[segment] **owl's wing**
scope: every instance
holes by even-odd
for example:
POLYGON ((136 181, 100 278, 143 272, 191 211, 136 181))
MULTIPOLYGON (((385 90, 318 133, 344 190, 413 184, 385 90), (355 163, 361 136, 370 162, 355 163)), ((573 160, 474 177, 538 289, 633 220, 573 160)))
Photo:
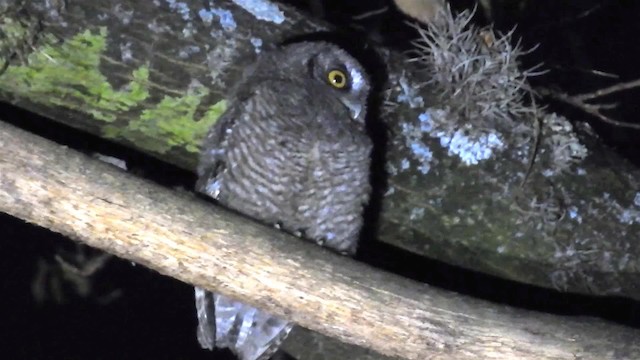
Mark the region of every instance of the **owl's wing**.
MULTIPOLYGON (((219 186, 217 178, 219 173, 224 169, 226 153, 226 139, 231 130, 240 111, 237 104, 228 108, 218 119, 214 125, 209 131, 206 136, 201 147, 201 151, 197 169, 198 179, 195 186, 196 191, 200 192, 213 198, 216 199, 219 191, 219 186)), ((216 323, 217 321, 214 294, 199 287, 195 287, 195 300, 196 314, 198 322, 197 329, 197 338, 202 348, 213 350, 213 348, 221 345, 216 343, 216 323)))
POLYGON ((195 187, 197 191, 216 199, 219 186, 216 180, 218 174, 224 169, 226 153, 226 140, 241 112, 243 105, 242 103, 233 103, 218 119, 214 125, 207 134, 201 146, 201 151, 197 169, 198 179, 195 187))
MULTIPOLYGON (((198 323, 197 336, 201 346, 210 349, 214 347, 229 348, 242 360, 266 360, 277 350, 292 328, 293 324, 289 322, 222 295, 212 293, 196 287, 195 294, 198 323)), ((267 85, 256 85, 251 92, 244 93, 242 97, 234 99, 231 105, 211 129, 204 140, 198 166, 198 179, 196 190, 216 199, 220 190, 221 175, 226 166, 228 152, 238 145, 229 142, 235 126, 244 121, 243 126, 255 124, 260 121, 288 118, 287 113, 293 111, 297 116, 298 111, 280 104, 273 105, 275 100, 264 95, 274 93, 267 85)), ((283 129, 277 120, 272 123, 276 128, 283 129)))

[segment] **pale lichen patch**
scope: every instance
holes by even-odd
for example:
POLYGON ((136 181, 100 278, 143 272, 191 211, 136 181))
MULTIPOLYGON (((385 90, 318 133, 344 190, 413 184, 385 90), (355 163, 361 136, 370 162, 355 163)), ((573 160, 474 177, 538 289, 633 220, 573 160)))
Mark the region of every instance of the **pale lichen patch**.
POLYGON ((250 40, 251 44, 254 46, 254 50, 256 54, 259 54, 261 51, 262 46, 263 42, 262 39, 256 37, 252 37, 250 40))
POLYGON ((232 12, 228 10, 220 8, 212 8, 210 9, 202 9, 198 11, 199 16, 206 25, 211 25, 214 19, 214 17, 218 19, 219 24, 223 30, 228 31, 233 31, 236 29, 237 25, 233 16, 232 12))
POLYGON ((106 48, 107 29, 103 27, 96 31, 86 30, 61 43, 53 39, 46 39, 44 45, 29 55, 27 64, 10 66, 3 75, 3 80, 0 84, 0 90, 44 104, 52 103, 63 107, 90 114, 98 120, 109 122, 115 121, 118 115, 139 105, 149 96, 148 83, 149 69, 144 64, 132 72, 130 82, 118 89, 114 88, 100 71, 101 60, 106 48))
POLYGON ((117 135, 125 138, 134 143, 145 142, 144 148, 160 153, 164 153, 174 147, 182 148, 191 153, 198 153, 201 141, 209 128, 213 125, 226 108, 226 102, 223 100, 209 107, 204 114, 201 119, 194 119, 194 115, 203 98, 207 97, 209 90, 201 85, 188 89, 184 95, 179 97, 166 96, 156 105, 152 108, 144 110, 138 119, 131 121, 128 127, 119 130, 117 135), (165 141, 156 141, 160 138, 165 141))
POLYGON ((250 13, 258 19, 261 20, 272 22, 277 24, 281 24, 285 19, 284 13, 279 9, 278 5, 270 1, 266 0, 231 0, 235 3, 250 13))
POLYGON ((412 108, 424 107, 424 101, 423 97, 419 95, 420 86, 411 83, 406 77, 404 72, 398 81, 398 85, 401 90, 396 99, 398 103, 404 103, 408 104, 412 108))

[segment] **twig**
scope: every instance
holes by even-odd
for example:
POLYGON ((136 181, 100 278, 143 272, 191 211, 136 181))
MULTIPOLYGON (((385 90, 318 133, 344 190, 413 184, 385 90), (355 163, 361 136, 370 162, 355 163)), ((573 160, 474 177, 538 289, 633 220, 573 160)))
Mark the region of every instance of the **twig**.
POLYGON ((605 110, 615 108, 617 104, 599 104, 595 105, 586 103, 585 100, 593 99, 597 97, 640 86, 640 79, 631 82, 618 84, 614 86, 596 91, 597 92, 588 93, 577 95, 570 95, 563 92, 547 88, 537 88, 536 90, 540 95, 550 97, 575 107, 600 119, 602 121, 617 126, 640 130, 640 124, 636 124, 618 121, 611 118, 601 113, 600 110, 605 109, 605 110))
POLYGON ((532 152, 530 158, 528 162, 527 169, 524 177, 520 185, 520 188, 523 188, 531 174, 539 149, 541 140, 542 126, 542 118, 543 117, 539 116, 537 105, 535 101, 535 95, 533 92, 529 92, 531 98, 532 106, 534 110, 533 114, 535 122, 534 141, 532 152))
POLYGON ((621 77, 617 74, 591 68, 585 68, 577 66, 573 66, 569 68, 566 68, 562 66, 551 64, 546 65, 546 67, 551 70, 561 71, 566 72, 575 72, 583 74, 591 75, 613 79, 617 80, 621 77))
POLYGON ((576 98, 583 101, 589 100, 611 94, 621 91, 628 90, 633 88, 640 87, 640 79, 635 80, 624 83, 620 83, 612 86, 589 93, 573 96, 576 98))
POLYGON ((362 13, 363 14, 356 15, 352 17, 352 19, 357 21, 362 20, 369 17, 376 16, 388 11, 390 7, 386 6, 382 7, 382 8, 362 13))
POLYGON ((581 19, 589 16, 602 8, 601 3, 583 11, 576 15, 572 15, 550 22, 542 23, 538 25, 533 27, 526 32, 532 32, 540 29, 547 28, 552 28, 564 26, 572 23, 581 19))

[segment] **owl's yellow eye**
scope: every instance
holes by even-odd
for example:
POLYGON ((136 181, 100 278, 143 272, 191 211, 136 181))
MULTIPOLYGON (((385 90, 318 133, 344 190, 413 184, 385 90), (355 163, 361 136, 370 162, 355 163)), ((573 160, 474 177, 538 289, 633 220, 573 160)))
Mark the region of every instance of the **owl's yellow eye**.
POLYGON ((335 69, 330 71, 329 70, 327 77, 329 84, 338 89, 342 89, 346 87, 347 85, 347 77, 346 75, 343 71, 335 69))

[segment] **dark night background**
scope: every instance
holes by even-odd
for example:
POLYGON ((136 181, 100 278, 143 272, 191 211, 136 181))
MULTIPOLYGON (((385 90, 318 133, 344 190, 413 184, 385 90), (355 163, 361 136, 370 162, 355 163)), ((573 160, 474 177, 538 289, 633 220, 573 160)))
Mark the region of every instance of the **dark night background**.
MULTIPOLYGON (((195 336, 195 319, 192 287, 114 257, 91 278, 92 290, 86 297, 79 296, 70 285, 64 285, 65 302, 57 303, 50 296, 40 303, 35 300, 32 291, 39 260, 55 266, 54 255, 59 254, 73 263, 71 255, 78 250, 76 244, 64 237, 0 213, 0 270, 0 357, 6 359, 225 359, 225 353, 212 353, 200 349, 195 336)), ((640 1, 606 0, 567 1, 545 0, 530 1, 523 9, 505 9, 494 17, 499 29, 505 32, 518 23, 517 33, 527 48, 540 42, 540 47, 525 59, 529 66, 542 62, 552 72, 531 81, 535 86, 556 87, 571 94, 587 92, 617 83, 640 78, 640 1), (601 77, 590 73, 590 69, 616 74, 618 79, 601 77)), ((624 299, 602 298, 572 295, 513 283, 445 265, 378 244, 367 247, 359 256, 362 261, 441 287, 502 303, 560 314, 596 316, 640 328, 640 303, 624 299), (431 267, 429 278, 416 278, 414 269, 431 267)), ((0 117, 30 131, 87 153, 97 152, 126 160, 129 169, 159 183, 172 187, 192 188, 195 176, 134 151, 58 124, 0 102, 0 117)), ((381 15, 357 22, 378 42, 393 44, 401 50, 407 49, 412 33, 403 23, 404 17, 384 0, 366 2, 325 0, 325 15, 331 21, 342 25, 353 23, 352 16, 388 5, 390 9, 381 15)), ((574 121, 589 121, 603 141, 629 160, 640 166, 640 157, 637 153, 640 131, 606 125, 585 114, 562 105, 546 102, 552 110, 561 112, 574 121)), ((617 109, 607 112, 613 119, 640 124, 636 116, 640 111, 640 89, 617 94, 604 100, 620 104, 617 109)), ((472 6, 473 1, 452 1, 452 7, 459 9, 472 6)), ((475 15, 480 25, 485 21, 479 10, 475 15)))

